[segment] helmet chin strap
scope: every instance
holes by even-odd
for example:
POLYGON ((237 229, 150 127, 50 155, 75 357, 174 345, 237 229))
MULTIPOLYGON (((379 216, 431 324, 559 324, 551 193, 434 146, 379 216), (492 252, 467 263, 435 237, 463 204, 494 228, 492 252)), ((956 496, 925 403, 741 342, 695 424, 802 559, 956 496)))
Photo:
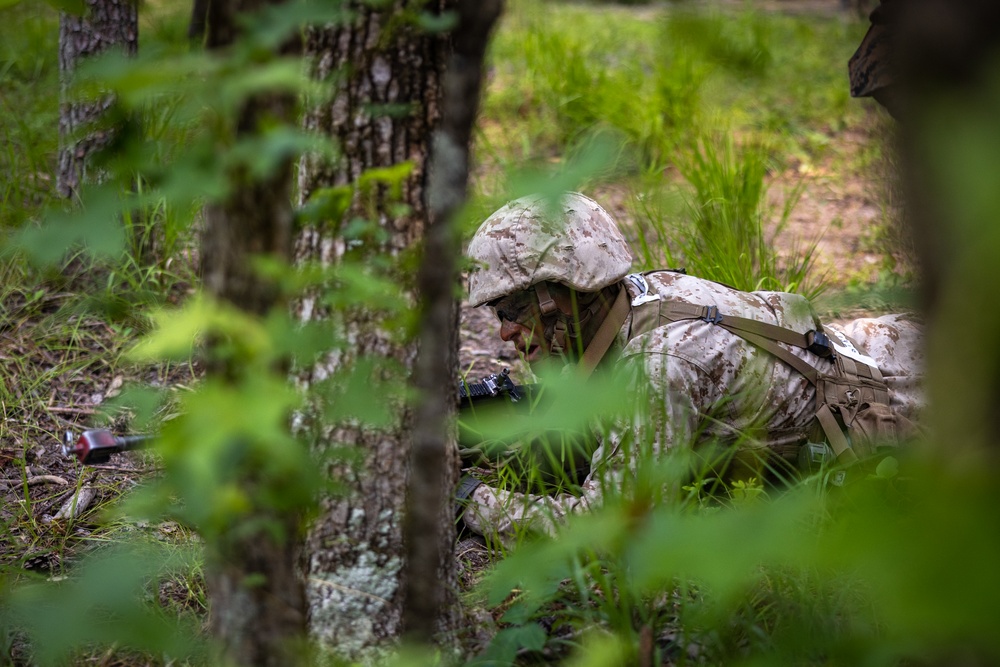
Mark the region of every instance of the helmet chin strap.
MULTIPOLYGON (((574 313, 562 311, 551 296, 547 283, 543 282, 535 285, 535 291, 538 298, 540 311, 543 317, 553 315, 555 319, 551 333, 548 337, 550 352, 562 356, 571 348, 571 341, 581 338, 583 329, 591 319, 603 306, 599 291, 584 311, 579 312, 579 317, 574 317, 574 313)), ((545 326, 547 334, 549 327, 545 326)))

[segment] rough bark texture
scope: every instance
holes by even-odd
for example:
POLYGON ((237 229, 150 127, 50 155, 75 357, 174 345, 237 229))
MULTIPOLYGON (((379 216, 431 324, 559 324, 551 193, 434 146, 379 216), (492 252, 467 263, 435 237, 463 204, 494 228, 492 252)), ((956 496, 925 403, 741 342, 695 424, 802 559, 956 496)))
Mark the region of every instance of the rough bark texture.
MULTIPOLYGON (((376 11, 364 3, 355 5, 356 19, 349 25, 316 29, 306 35, 306 53, 312 57, 315 77, 338 83, 333 101, 307 113, 305 127, 334 137, 344 157, 334 163, 306 159, 300 171, 300 194, 304 201, 318 188, 354 183, 365 170, 411 161, 415 169, 402 185, 402 198, 410 212, 401 215, 384 188, 356 196, 344 220, 360 217, 377 223, 385 239, 350 251, 393 257, 424 239, 429 214, 425 204, 431 136, 439 121, 443 70, 449 46, 445 36, 424 33, 404 18, 406 12, 440 10, 445 1, 427 3, 398 1, 376 11)), ((343 497, 323 497, 319 516, 307 539, 306 569, 311 633, 322 644, 349 658, 364 657, 380 644, 398 637, 402 629, 404 549, 403 522, 413 411, 402 407, 392 428, 379 430, 346 424, 318 428, 317 446, 321 451, 333 445, 355 447, 362 462, 355 466, 330 464, 329 474, 347 485, 349 492, 343 497)), ((394 360, 407 370, 415 367, 417 343, 399 341, 371 311, 358 310, 338 314, 332 325, 352 344, 299 376, 307 385, 351 364, 362 354, 394 360)), ((337 263, 347 251, 343 239, 316 229, 306 229, 297 240, 296 259, 337 263)), ((440 574, 448 589, 448 603, 435 623, 440 631, 448 631, 454 620, 452 598, 455 582, 449 551, 453 535, 440 535, 441 554, 449 553, 440 563, 440 574)), ((300 316, 306 321, 325 315, 313 299, 300 302, 300 316)), ((398 276, 400 291, 417 304, 416 288, 408 278, 398 276)), ((446 336, 439 344, 452 345, 446 336)), ((334 228, 344 221, 329 221, 334 228)))
MULTIPOLYGON (((305 637, 305 593, 297 563, 300 555, 301 521, 299 514, 261 508, 255 519, 267 519, 282 527, 283 539, 264 529, 248 534, 245 526, 235 526, 236 535, 223 535, 218 542, 210 546, 205 578, 211 604, 210 623, 214 636, 221 641, 230 665, 295 665, 295 641, 305 637)), ((248 312, 261 316, 280 304, 277 289, 250 270, 251 257, 264 254, 288 261, 291 257, 292 227, 291 190, 293 165, 289 162, 265 180, 253 180, 244 169, 235 169, 230 176, 233 185, 232 194, 224 201, 206 206, 202 246, 202 272, 206 290, 248 312)), ((245 101, 235 125, 235 136, 256 134, 264 124, 295 122, 295 98, 285 94, 260 94, 245 101)), ((235 37, 237 14, 260 8, 264 0, 213 0, 213 5, 224 5, 229 22, 220 21, 210 26, 209 42, 222 47, 235 37)), ((218 362, 208 371, 225 378, 238 376, 240 370, 218 362)), ((243 484, 253 487, 253 479, 245 479, 243 484)))
POLYGON ((73 75, 81 61, 114 48, 120 48, 130 55, 136 54, 138 41, 138 16, 135 0, 86 0, 87 12, 82 16, 75 16, 64 13, 60 15, 59 59, 62 94, 59 125, 60 143, 57 171, 57 190, 62 197, 72 197, 85 179, 89 158, 108 144, 112 136, 110 130, 103 128, 85 133, 86 128, 95 123, 114 101, 111 95, 97 101, 82 102, 73 100, 70 91, 73 75))
POLYGON ((420 353, 414 382, 419 396, 411 455, 411 473, 405 529, 407 560, 404 629, 413 639, 426 642, 432 641, 444 599, 445 584, 451 584, 441 566, 450 562, 453 510, 449 491, 455 488, 456 454, 452 437, 446 427, 454 413, 454 397, 448 390, 455 380, 458 322, 458 305, 454 296, 458 278, 456 258, 460 255, 459 237, 452 220, 466 199, 469 171, 469 148, 482 85, 485 53, 491 30, 502 9, 502 0, 459 0, 457 7, 458 23, 453 32, 453 51, 446 67, 441 125, 434 135, 429 197, 430 223, 418 279, 421 302, 420 353))

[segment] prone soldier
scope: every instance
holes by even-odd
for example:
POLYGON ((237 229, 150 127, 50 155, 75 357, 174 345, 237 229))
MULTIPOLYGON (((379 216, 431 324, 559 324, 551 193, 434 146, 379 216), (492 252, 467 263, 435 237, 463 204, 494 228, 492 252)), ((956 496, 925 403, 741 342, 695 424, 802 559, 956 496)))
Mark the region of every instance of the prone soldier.
POLYGON ((622 371, 645 386, 632 388, 648 398, 653 419, 631 422, 608 431, 596 449, 579 493, 533 494, 502 490, 465 477, 458 490, 464 524, 475 533, 509 535, 519 528, 551 530, 564 516, 599 504, 608 480, 629 473, 622 438, 648 442, 654 458, 674 449, 735 441, 734 434, 759 433, 762 447, 778 459, 796 461, 807 443, 825 442, 838 463, 848 464, 872 456, 879 445, 891 445, 910 434, 923 402, 919 387, 922 371, 921 333, 918 325, 902 314, 860 319, 841 327, 821 324, 808 301, 799 295, 777 292, 746 292, 674 271, 631 273, 632 251, 617 225, 598 203, 578 193, 566 193, 554 205, 539 196, 521 198, 499 209, 478 228, 467 251, 476 264, 469 281, 469 302, 493 309, 501 323, 500 336, 528 360, 560 360, 582 379, 601 368, 622 371))

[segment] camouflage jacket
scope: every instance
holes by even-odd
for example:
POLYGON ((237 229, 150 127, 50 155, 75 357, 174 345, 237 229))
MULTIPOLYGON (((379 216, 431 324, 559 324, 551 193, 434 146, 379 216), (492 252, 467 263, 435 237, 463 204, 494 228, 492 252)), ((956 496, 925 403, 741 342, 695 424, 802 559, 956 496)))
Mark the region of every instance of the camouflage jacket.
MULTIPOLYGON (((654 418, 622 426, 605 437, 593 456, 592 471, 582 485, 582 494, 535 495, 510 492, 482 485, 473 492, 463 516, 466 526, 481 534, 511 535, 517 525, 550 531, 562 517, 600 503, 602 485, 626 473, 629 466, 621 446, 625 434, 651 445, 654 458, 670 448, 739 440, 743 446, 766 446, 769 439, 810 429, 816 410, 816 390, 804 376, 772 355, 732 333, 703 320, 682 320, 643 331, 634 331, 640 311, 634 305, 619 333, 608 360, 644 384, 654 418)), ((923 401, 918 389, 922 371, 921 333, 917 325, 902 315, 856 320, 840 327, 826 325, 844 334, 874 359, 888 385, 892 409, 912 420, 917 417, 923 401)), ((712 282, 678 273, 662 271, 646 274, 650 295, 697 305, 715 305, 721 313, 762 321, 803 332, 817 328, 819 322, 807 300, 800 296, 776 292, 743 292, 712 282)), ((793 346, 791 351, 817 367, 832 363, 793 346)), ((635 285, 624 281, 631 297, 640 296, 635 285)))

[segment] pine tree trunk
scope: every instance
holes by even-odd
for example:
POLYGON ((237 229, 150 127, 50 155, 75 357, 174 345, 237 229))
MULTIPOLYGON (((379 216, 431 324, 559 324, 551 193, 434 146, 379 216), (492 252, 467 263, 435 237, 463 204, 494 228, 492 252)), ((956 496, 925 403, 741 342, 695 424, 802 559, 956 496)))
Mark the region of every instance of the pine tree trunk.
POLYGON ((74 101, 69 89, 76 69, 83 60, 114 48, 119 48, 129 55, 136 55, 138 40, 138 14, 135 0, 84 0, 88 11, 82 16, 75 16, 64 13, 60 15, 59 57, 62 92, 59 123, 60 145, 57 169, 57 189, 61 197, 70 197, 77 193, 81 184, 87 176, 88 161, 93 154, 107 145, 112 137, 109 128, 96 128, 88 132, 87 128, 97 122, 114 101, 110 95, 96 101, 74 101))
MULTIPOLYGON (((341 148, 343 158, 331 164, 315 158, 303 161, 300 171, 300 195, 304 201, 318 188, 354 184, 365 170, 413 162, 413 171, 402 184, 401 199, 409 209, 401 211, 385 186, 362 192, 359 188, 344 221, 359 217, 376 223, 384 236, 357 251, 391 259, 422 242, 428 227, 427 188, 431 136, 439 122, 443 70, 449 50, 447 37, 421 32, 403 13, 441 9, 444 1, 430 3, 398 1, 379 11, 359 2, 354 8, 357 18, 349 25, 313 30, 307 34, 306 52, 312 59, 316 79, 339 81, 333 101, 307 112, 306 127, 332 136, 341 148)), ((316 426, 317 448, 322 452, 334 446, 355 448, 362 462, 356 465, 330 463, 328 473, 349 489, 343 496, 322 498, 319 517, 307 536, 305 569, 307 576, 310 633, 322 644, 349 658, 358 658, 402 633, 406 552, 403 527, 414 411, 400 405, 392 427, 379 429, 349 424, 316 426)), ((299 376, 305 386, 353 364, 359 355, 373 355, 412 370, 418 357, 416 341, 399 341, 373 311, 360 308, 335 314, 330 323, 351 344, 299 376)), ((440 573, 445 594, 436 623, 439 632, 450 632, 455 621, 455 579, 450 548, 455 536, 451 516, 442 516, 440 573)), ((344 239, 310 227, 299 236, 295 252, 297 261, 339 262, 347 250, 344 239)), ((395 275, 400 290, 416 307, 418 300, 413 276, 395 275)), ((313 298, 298 304, 302 320, 328 316, 313 298)), ((440 491, 449 495, 457 472, 453 452, 440 491)), ((439 343, 454 348, 446 331, 439 343)), ((337 228, 343 221, 334 220, 327 227, 337 228)))

